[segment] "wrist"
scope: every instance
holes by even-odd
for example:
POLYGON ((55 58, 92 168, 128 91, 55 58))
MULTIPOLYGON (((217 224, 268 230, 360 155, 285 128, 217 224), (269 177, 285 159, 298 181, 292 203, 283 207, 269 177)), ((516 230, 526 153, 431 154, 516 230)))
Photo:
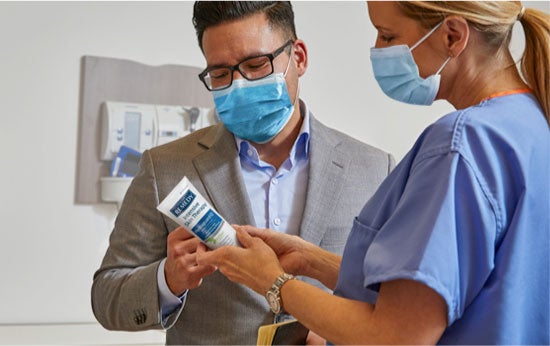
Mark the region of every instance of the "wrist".
POLYGON ((188 289, 184 287, 180 284, 177 282, 173 282, 171 277, 168 272, 166 266, 164 269, 164 279, 167 287, 171 293, 175 296, 180 297, 184 295, 188 290, 188 289))
POLYGON ((307 262, 307 268, 304 275, 319 281, 328 288, 333 290, 336 286, 341 260, 341 256, 313 245, 309 249, 310 251, 306 254, 307 262))

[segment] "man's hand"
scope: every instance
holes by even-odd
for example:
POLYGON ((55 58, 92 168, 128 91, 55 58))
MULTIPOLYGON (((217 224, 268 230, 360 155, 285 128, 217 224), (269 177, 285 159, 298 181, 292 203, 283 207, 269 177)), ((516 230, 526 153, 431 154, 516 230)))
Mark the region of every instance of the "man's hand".
POLYGON ((205 246, 199 239, 195 237, 183 227, 179 227, 168 235, 167 242, 167 259, 165 263, 164 272, 167 284, 173 294, 180 296, 185 290, 196 288, 201 284, 204 277, 213 273, 217 268, 211 265, 197 265, 197 248, 205 250, 205 246))

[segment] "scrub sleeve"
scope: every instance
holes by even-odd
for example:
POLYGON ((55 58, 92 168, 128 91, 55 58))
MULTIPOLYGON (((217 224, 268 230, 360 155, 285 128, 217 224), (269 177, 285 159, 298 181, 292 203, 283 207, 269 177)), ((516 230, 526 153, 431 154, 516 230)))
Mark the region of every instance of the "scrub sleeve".
MULTIPOLYGON (((496 218, 487 195, 467 160, 457 152, 449 152, 439 153, 435 150, 421 157, 417 157, 399 203, 387 222, 378 230, 369 226, 369 219, 360 215, 355 222, 353 233, 367 233, 373 239, 363 260, 364 287, 376 289, 379 283, 397 279, 409 279, 424 283, 438 293, 445 299, 448 309, 448 323, 451 324, 462 315, 465 308, 480 290, 492 270, 494 250, 491 245, 495 243, 496 227, 496 218)), ((350 239, 357 236, 351 234, 350 239)))

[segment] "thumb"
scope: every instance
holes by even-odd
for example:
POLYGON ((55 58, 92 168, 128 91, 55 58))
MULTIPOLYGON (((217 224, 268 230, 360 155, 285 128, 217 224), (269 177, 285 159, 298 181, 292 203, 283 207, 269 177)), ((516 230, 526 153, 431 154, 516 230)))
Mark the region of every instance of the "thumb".
POLYGON ((213 251, 209 251, 204 244, 201 243, 197 248, 196 255, 196 261, 198 265, 211 265, 215 266, 216 265, 217 257, 217 253, 213 251))
POLYGON ((265 229, 257 228, 253 226, 249 225, 245 225, 239 226, 235 225, 234 228, 242 230, 249 234, 250 236, 258 238, 260 238, 265 241, 264 242, 268 240, 270 235, 273 231, 269 229, 265 229))

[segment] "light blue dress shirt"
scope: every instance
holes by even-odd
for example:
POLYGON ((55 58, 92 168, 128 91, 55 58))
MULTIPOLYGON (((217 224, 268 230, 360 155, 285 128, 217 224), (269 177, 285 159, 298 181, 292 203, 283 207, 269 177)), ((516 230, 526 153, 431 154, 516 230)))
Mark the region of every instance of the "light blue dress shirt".
POLYGON ((261 160, 255 148, 247 141, 236 137, 243 177, 256 223, 255 226, 261 228, 268 228, 298 236, 306 198, 309 163, 308 156, 309 134, 309 114, 305 113, 300 134, 297 138, 286 161, 277 169, 273 166, 261 160))
MULTIPOLYGON (((250 201, 255 221, 255 226, 261 228, 268 228, 298 236, 305 204, 309 174, 309 154, 310 122, 308 106, 300 99, 300 108, 302 119, 301 129, 288 157, 278 169, 260 159, 257 151, 251 143, 235 136, 244 182, 250 201)), ((187 291, 179 297, 172 294, 166 282, 164 274, 164 267, 166 258, 160 263, 157 273, 157 280, 159 289, 161 308, 161 323, 164 328, 170 328, 166 325, 167 317, 184 304, 187 291)))
POLYGON ((517 94, 490 99, 475 106, 448 114, 427 128, 410 151, 383 183, 356 218, 345 248, 335 294, 352 299, 375 303, 380 283, 400 279, 407 279, 421 282, 434 290, 445 300, 448 310, 448 325, 439 342, 443 344, 549 344, 550 278, 549 239, 550 229, 550 130, 539 105, 531 94, 517 94))

